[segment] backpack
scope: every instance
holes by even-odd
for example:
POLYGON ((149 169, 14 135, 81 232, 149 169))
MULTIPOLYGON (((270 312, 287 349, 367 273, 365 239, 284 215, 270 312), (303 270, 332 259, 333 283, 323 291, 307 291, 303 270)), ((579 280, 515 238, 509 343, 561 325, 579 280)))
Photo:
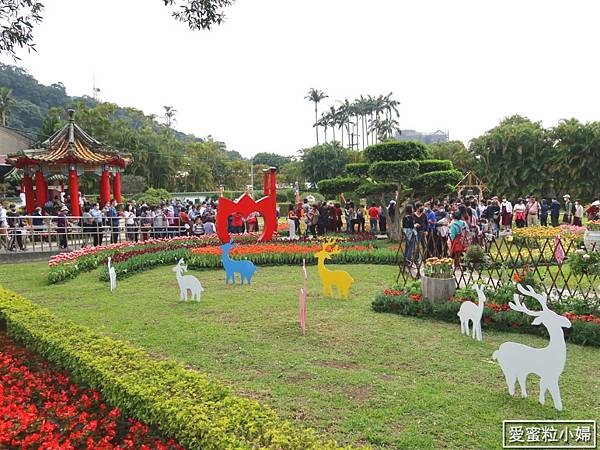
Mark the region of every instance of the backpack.
POLYGON ((463 227, 459 238, 460 239, 461 251, 464 252, 468 249, 471 244, 472 240, 469 232, 467 227, 463 227))

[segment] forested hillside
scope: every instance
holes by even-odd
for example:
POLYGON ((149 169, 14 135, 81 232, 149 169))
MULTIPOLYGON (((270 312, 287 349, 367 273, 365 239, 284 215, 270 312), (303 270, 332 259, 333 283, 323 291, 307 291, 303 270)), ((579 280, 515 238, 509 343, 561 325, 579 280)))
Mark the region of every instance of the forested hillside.
MULTIPOLYGON (((221 184, 230 189, 238 189, 249 183, 250 163, 234 150, 227 150, 225 143, 213 141, 210 137, 203 139, 179 132, 168 125, 159 122, 156 117, 134 108, 99 102, 88 96, 74 97, 68 96, 65 87, 61 82, 46 86, 41 84, 24 69, 7 65, 0 65, 0 123, 23 132, 38 140, 44 140, 65 123, 67 108, 76 109, 76 121, 99 140, 111 146, 131 151, 136 162, 126 171, 129 177, 137 178, 135 185, 180 190, 214 190, 221 184)), ((171 107, 171 119, 177 111, 171 107)), ((93 186, 95 181, 90 179, 88 185, 93 186)))

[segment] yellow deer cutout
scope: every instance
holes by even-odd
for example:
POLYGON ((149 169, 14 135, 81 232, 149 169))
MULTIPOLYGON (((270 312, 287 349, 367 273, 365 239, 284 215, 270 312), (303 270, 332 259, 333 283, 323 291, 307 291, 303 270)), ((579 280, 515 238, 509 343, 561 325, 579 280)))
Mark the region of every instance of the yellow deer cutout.
POLYGON ((314 255, 318 260, 318 270, 323 287, 324 296, 334 298, 333 293, 333 287, 335 284, 338 296, 348 300, 348 292, 351 285, 354 280, 347 272, 340 270, 328 270, 324 264, 326 259, 331 259, 331 255, 337 254, 341 251, 337 245, 333 246, 336 243, 334 239, 323 244, 321 251, 315 253, 314 255), (332 249, 327 250, 328 246, 332 249))

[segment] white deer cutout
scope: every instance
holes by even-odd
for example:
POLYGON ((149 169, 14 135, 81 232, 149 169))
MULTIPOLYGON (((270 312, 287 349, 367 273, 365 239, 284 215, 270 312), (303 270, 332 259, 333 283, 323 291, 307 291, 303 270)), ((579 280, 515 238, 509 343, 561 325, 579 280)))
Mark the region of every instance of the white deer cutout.
POLYGON ((477 292, 479 300, 478 305, 470 301, 463 302, 457 314, 461 322, 461 330, 462 334, 469 335, 469 321, 472 321, 472 335, 473 339, 477 339, 478 341, 482 341, 481 319, 482 319, 483 310, 486 297, 482 286, 474 285, 473 288, 477 292))
POLYGON ((530 372, 540 376, 540 385, 539 402, 544 405, 546 389, 551 393, 555 408, 561 412, 563 408, 560 394, 559 379, 564 369, 566 361, 566 346, 562 328, 571 328, 571 323, 567 318, 556 313, 547 307, 547 294, 537 294, 530 285, 526 289, 518 284, 518 289, 522 294, 536 299, 542 305, 542 310, 531 311, 521 302, 518 294, 514 294, 514 302, 508 303, 511 309, 535 317, 532 324, 537 325, 543 324, 548 330, 550 341, 548 346, 544 348, 534 348, 519 343, 509 342, 503 343, 497 351, 493 353, 493 359, 498 361, 506 379, 510 395, 515 395, 515 382, 518 380, 523 398, 527 397, 526 386, 526 380, 530 372))
POLYGON ((111 257, 108 257, 107 263, 110 282, 110 291, 113 292, 116 288, 116 272, 114 268, 111 264, 111 257))
POLYGON ((188 296, 188 290, 190 291, 192 300, 201 301, 201 294, 204 290, 201 284, 197 278, 191 275, 182 276, 183 272, 187 271, 187 265, 185 265, 184 260, 180 259, 177 264, 172 270, 176 273, 176 277, 180 290, 180 301, 186 301, 188 296))

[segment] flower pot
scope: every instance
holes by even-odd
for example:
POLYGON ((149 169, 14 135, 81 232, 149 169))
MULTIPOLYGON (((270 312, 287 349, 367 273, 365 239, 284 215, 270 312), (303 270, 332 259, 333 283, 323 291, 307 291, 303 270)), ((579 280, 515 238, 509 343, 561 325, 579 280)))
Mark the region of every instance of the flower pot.
POLYGON ((588 251, 593 251, 600 252, 600 231, 595 231, 587 230, 584 235, 584 242, 585 246, 588 251))
POLYGON ((456 291, 456 284, 454 278, 434 278, 423 276, 421 279, 421 284, 423 297, 434 303, 441 303, 449 300, 453 296, 456 291))

